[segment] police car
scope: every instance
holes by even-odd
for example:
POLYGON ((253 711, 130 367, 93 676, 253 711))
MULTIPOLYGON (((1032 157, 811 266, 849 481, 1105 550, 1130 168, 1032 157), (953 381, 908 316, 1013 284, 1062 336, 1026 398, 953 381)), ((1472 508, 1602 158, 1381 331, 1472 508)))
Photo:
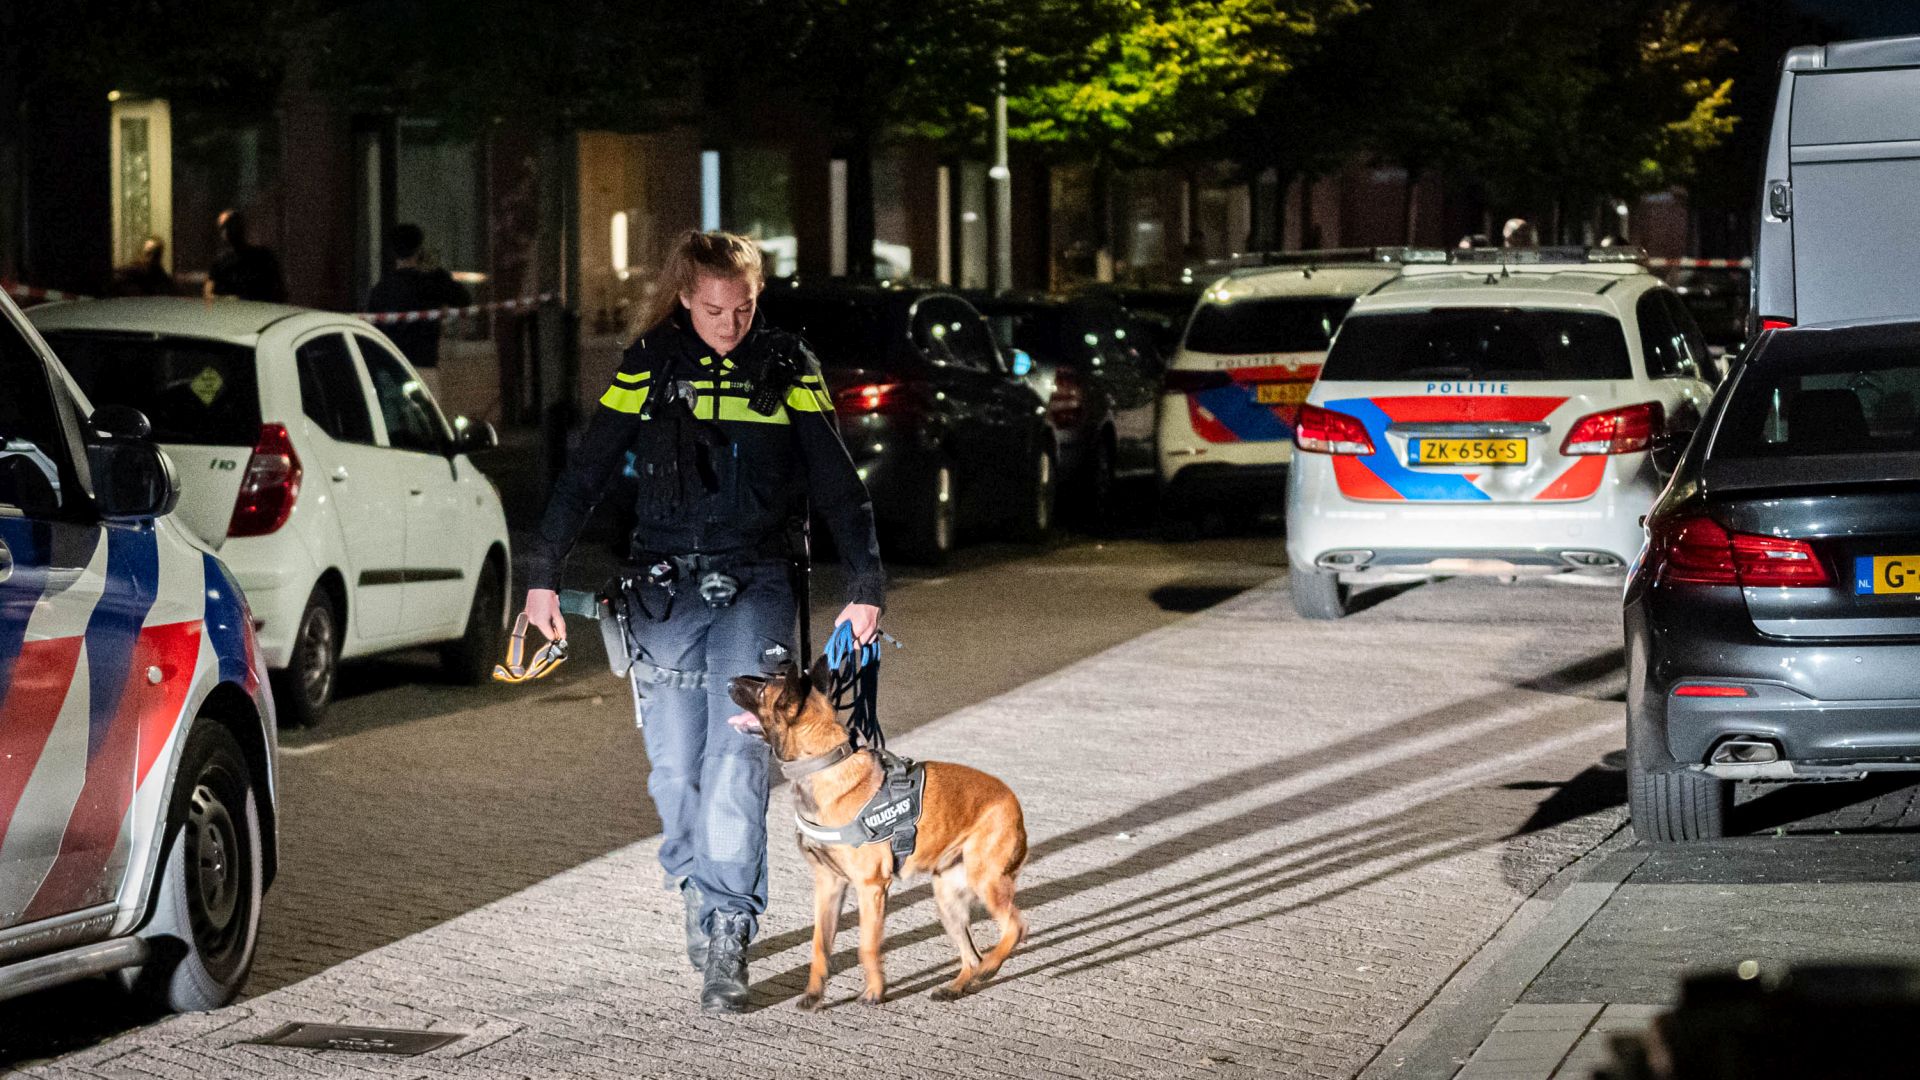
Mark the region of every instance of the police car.
POLYGON ((484 682, 505 646, 509 542, 498 493, 467 455, 496 445, 491 427, 458 419, 449 425, 409 364, 381 333, 351 316, 255 302, 132 298, 40 306, 30 316, 92 401, 137 406, 149 417, 157 440, 181 469, 181 520, 222 556, 246 591, 283 714, 293 724, 315 724, 331 702, 340 659, 419 645, 438 645, 449 672, 461 682, 484 682))
POLYGON ((0 999, 66 981, 109 973, 165 1008, 194 1011, 219 1006, 236 995, 253 961, 262 898, 275 866, 275 716, 247 605, 224 564, 170 513, 179 491, 171 462, 145 435, 145 418, 124 406, 93 407, 5 296, 0 294, 0 566, 0 999))
POLYGON ((1445 265, 1415 264, 1354 302, 1299 416, 1294 438, 1299 451, 1287 486, 1287 543, 1295 608, 1306 618, 1338 618, 1347 612, 1352 585, 1462 574, 1618 576, 1635 556, 1643 538, 1640 523, 1711 397, 1717 375, 1699 331, 1677 296, 1626 251, 1457 251, 1445 265))
POLYGON ((1277 502, 1292 453, 1295 415, 1320 369, 1330 339, 1354 299, 1395 276, 1399 268, 1391 258, 1362 251, 1288 253, 1300 266, 1239 268, 1208 286, 1194 310, 1180 345, 1168 367, 1158 413, 1156 439, 1163 504, 1175 515, 1277 502))

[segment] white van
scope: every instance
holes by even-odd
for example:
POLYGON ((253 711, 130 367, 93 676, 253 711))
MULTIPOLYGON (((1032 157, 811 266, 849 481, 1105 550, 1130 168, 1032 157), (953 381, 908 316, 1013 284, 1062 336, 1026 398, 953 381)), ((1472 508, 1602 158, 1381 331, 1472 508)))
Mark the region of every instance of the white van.
POLYGON ((1784 57, 1762 184, 1749 329, 1920 315, 1920 202, 1913 194, 1920 189, 1920 36, 1842 42, 1794 48, 1784 57))

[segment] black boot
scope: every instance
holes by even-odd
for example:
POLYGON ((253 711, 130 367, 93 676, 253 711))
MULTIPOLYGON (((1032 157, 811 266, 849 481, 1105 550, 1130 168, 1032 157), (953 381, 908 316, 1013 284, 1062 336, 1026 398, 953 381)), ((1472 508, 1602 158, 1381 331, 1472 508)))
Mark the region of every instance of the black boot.
POLYGON ((701 1000, 703 1009, 716 1012, 745 1012, 748 1001, 748 975, 746 955, 752 922, 751 917, 745 913, 721 911, 712 915, 701 1000))
POLYGON ((708 936, 702 927, 700 918, 705 898, 698 886, 689 878, 683 881, 680 887, 685 909, 685 940, 687 956, 694 970, 703 972, 708 954, 708 936))

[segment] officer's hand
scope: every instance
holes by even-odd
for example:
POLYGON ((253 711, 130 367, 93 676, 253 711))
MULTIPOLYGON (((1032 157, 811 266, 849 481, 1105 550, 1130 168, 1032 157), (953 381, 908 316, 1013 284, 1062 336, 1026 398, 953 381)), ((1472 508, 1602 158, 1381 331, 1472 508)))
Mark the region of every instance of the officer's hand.
POLYGON ((836 626, 842 623, 850 624, 852 632, 857 643, 863 645, 871 643, 877 635, 881 608, 872 605, 854 603, 846 606, 836 619, 836 626))
POLYGON ((552 641, 564 640, 566 636, 566 626, 559 607, 559 599, 556 591, 549 589, 528 589, 524 608, 530 625, 537 629, 552 641))

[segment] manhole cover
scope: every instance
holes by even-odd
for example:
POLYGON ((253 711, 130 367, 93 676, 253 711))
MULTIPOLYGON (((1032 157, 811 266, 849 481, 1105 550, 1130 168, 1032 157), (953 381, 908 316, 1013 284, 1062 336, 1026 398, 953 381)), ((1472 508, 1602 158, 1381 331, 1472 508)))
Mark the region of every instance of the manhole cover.
POLYGON ((455 1032, 397 1029, 296 1022, 285 1024, 267 1035, 246 1041, 259 1044, 311 1049, 406 1055, 421 1054, 447 1045, 464 1037, 465 1033, 455 1032))

